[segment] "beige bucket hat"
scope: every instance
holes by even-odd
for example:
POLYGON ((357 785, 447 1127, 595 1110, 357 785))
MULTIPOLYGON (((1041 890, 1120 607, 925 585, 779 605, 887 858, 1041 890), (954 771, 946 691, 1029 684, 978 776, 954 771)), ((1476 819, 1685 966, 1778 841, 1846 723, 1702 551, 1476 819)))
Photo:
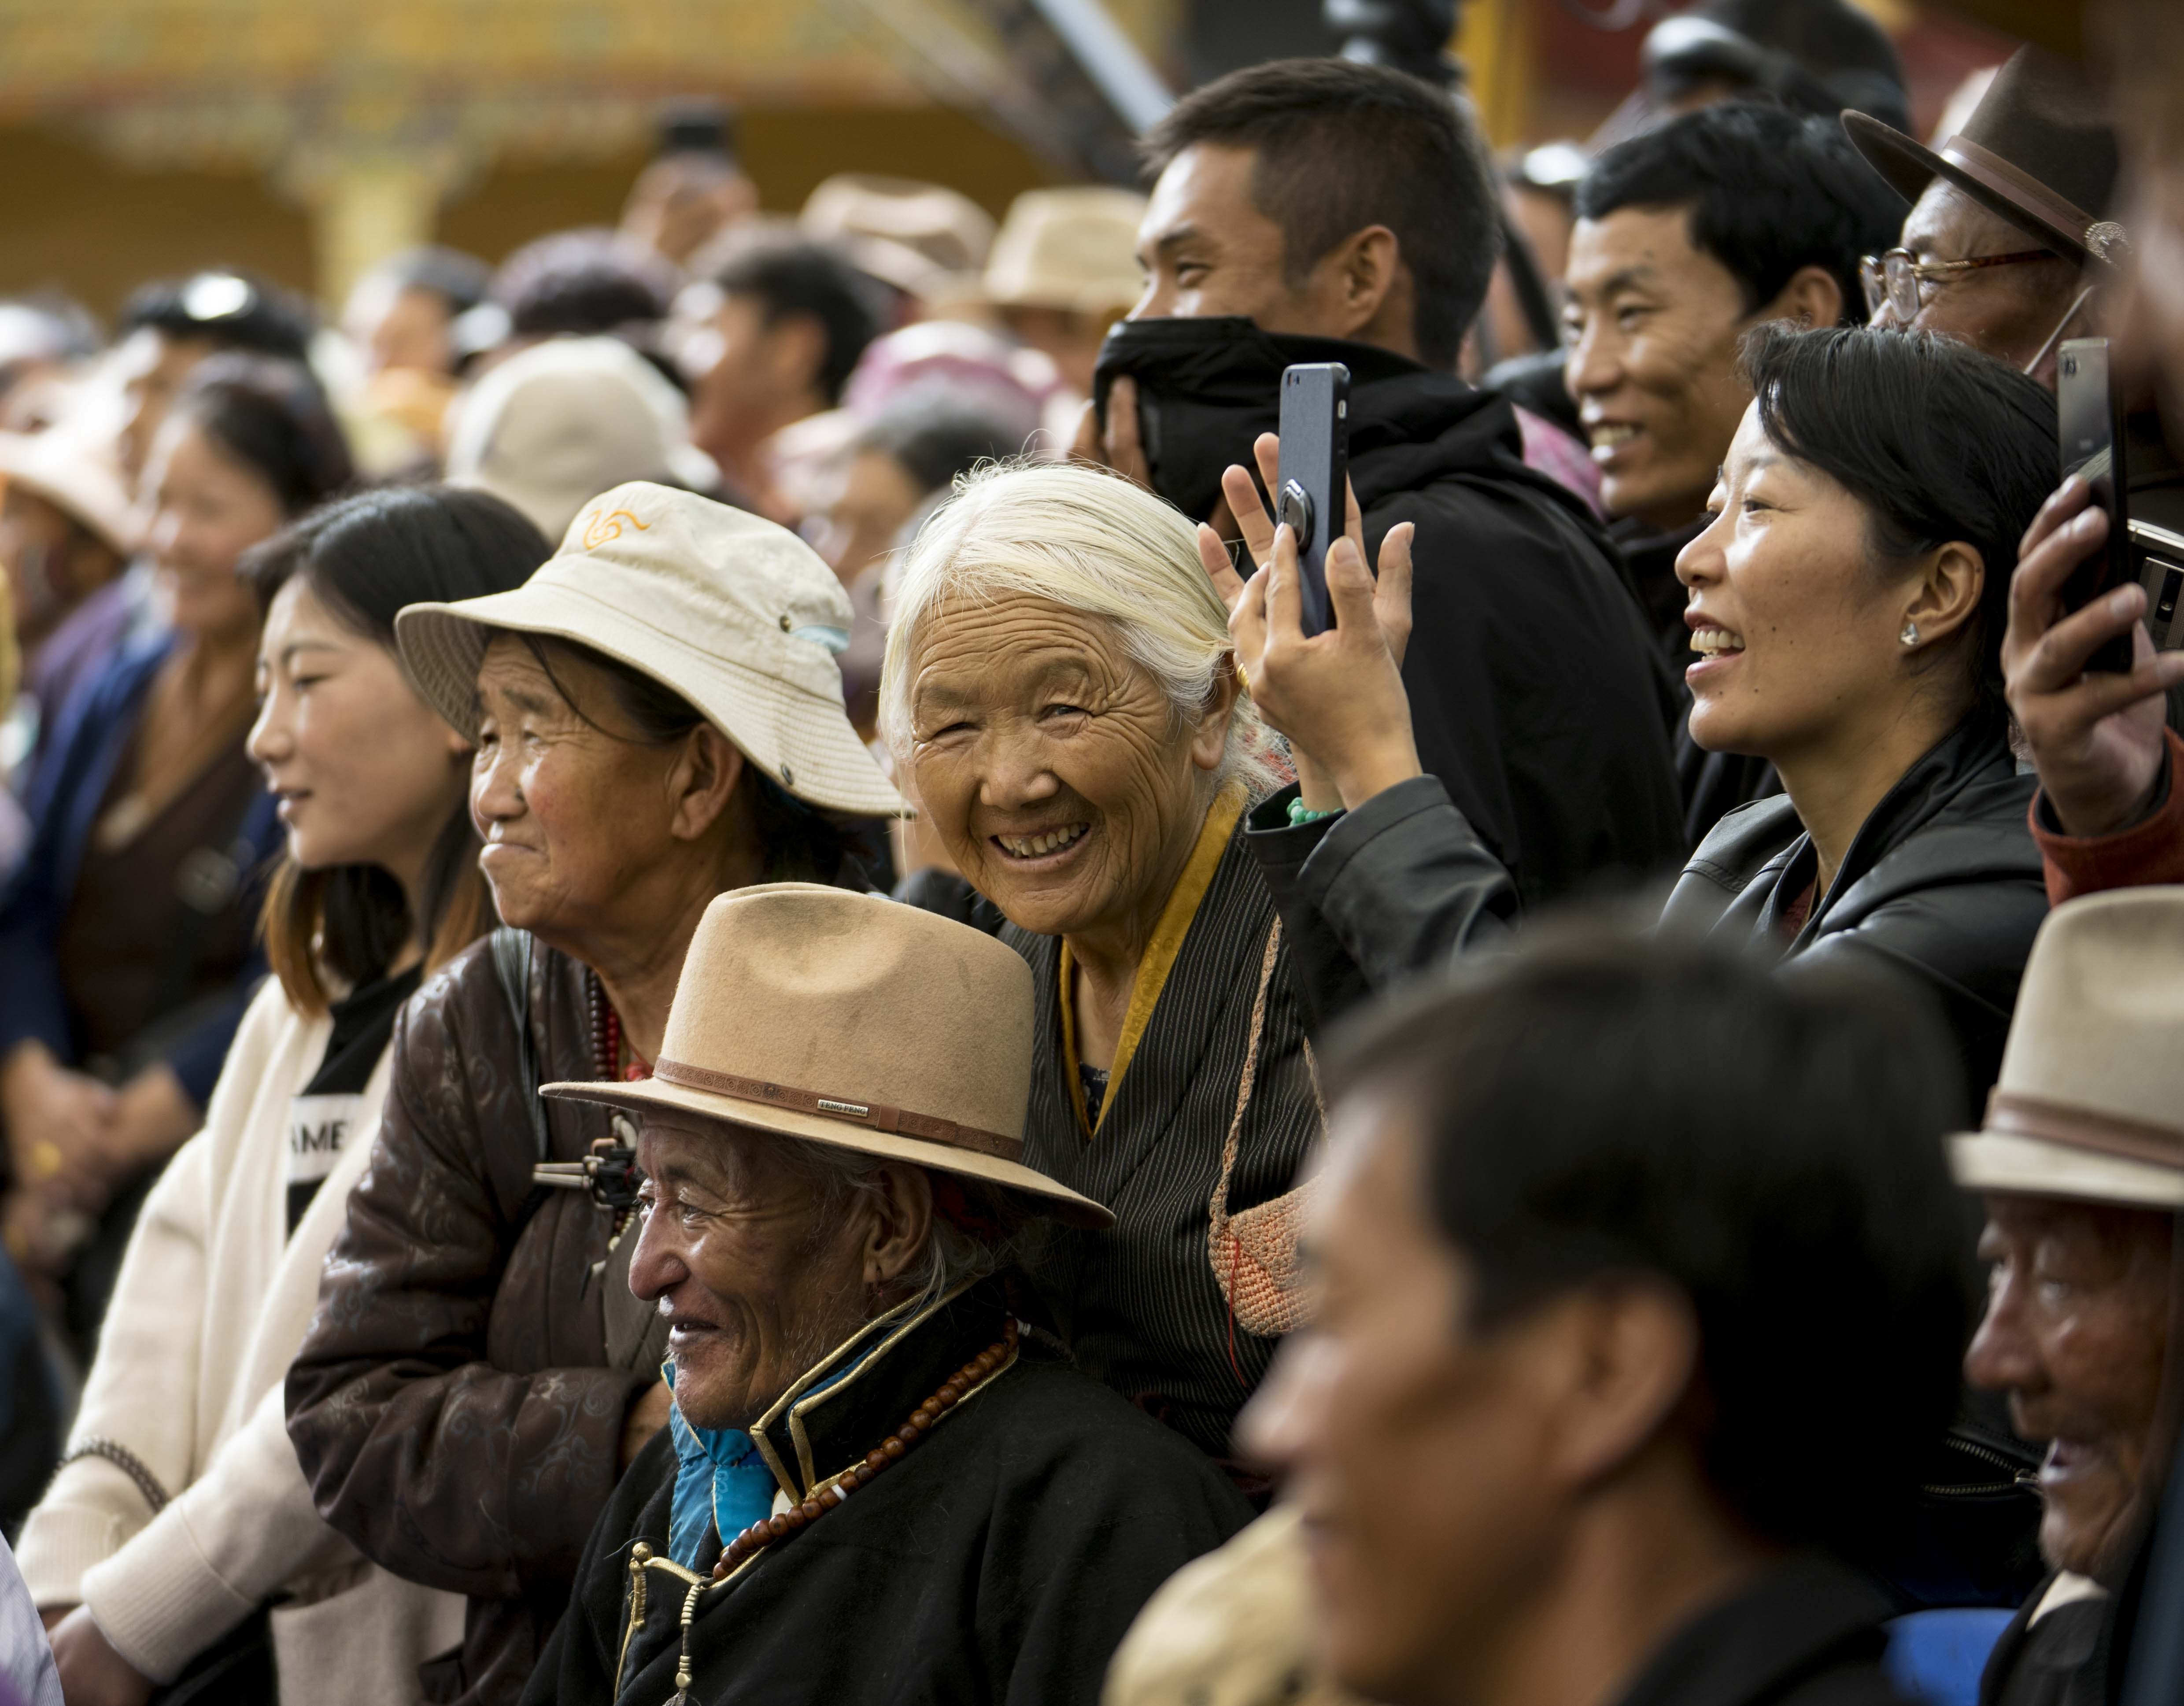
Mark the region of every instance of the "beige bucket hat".
POLYGON ((710 457, 690 443, 687 404, 671 382, 630 345, 615 337, 551 338, 498 365, 455 403, 448 425, 448 482, 487 491, 524 513, 549 540, 560 538, 582 505, 603 491, 638 479, 707 492, 719 486, 720 472, 710 457))
POLYGON ((806 804, 856 816, 911 815, 848 721, 836 654, 847 644, 854 613, 839 581, 811 548, 785 528, 688 492, 643 482, 619 485, 587 504, 571 523, 558 553, 515 590, 461 601, 408 605, 396 618, 397 645, 421 693, 453 728, 474 740, 478 722, 476 672, 494 629, 549 637, 587 647, 639 671, 682 695, 769 778, 806 804))
POLYGON ((1056 309, 1096 315, 1126 311, 1143 293, 1143 277, 1134 258, 1137 231, 1148 204, 1145 197, 1126 190, 1095 186, 1025 191, 1011 203, 990 252, 983 283, 985 298, 997 306, 1056 309))
POLYGON ((125 560, 142 547, 147 516, 130 495, 111 446, 98 444, 63 426, 36 433, 0 432, 0 487, 13 486, 50 503, 98 537, 125 560))
POLYGON ((1034 989, 1027 963, 1008 946, 976 929, 881 896, 811 884, 779 883, 737 889, 712 900, 699 925, 684 963, 652 1079, 634 1083, 561 1082, 543 1085, 542 1095, 633 1110, 671 1109, 983 1180, 1014 1193, 1028 1210, 1098 1229, 1113 1224, 1107 1210, 1021 1162, 1032 1068, 1034 989))
POLYGON ((1951 1162, 1958 1184, 1968 1189, 2164 1209, 2184 1207, 2184 887, 2144 887, 2085 896, 2054 910, 2042 925, 2029 957, 2003 1062, 1981 1131, 1950 1139, 1951 1162))

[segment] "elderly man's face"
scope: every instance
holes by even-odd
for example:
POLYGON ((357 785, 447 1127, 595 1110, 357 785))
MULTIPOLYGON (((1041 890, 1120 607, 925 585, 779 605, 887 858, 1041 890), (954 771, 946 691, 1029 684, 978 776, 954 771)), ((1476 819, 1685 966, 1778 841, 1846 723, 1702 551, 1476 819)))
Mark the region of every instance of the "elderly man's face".
POLYGON ((668 1318, 677 1406, 694 1426, 748 1428, 800 1374, 866 1319, 867 1266, 877 1217, 861 1192, 832 1218, 822 1215, 822 1192, 811 1179, 782 1157, 789 1140, 693 1116, 648 1112, 635 1149, 647 1180, 640 1199, 644 1222, 630 1269, 631 1290, 668 1318))
POLYGON ((2170 1252, 2170 1219, 2164 1213, 2027 1197, 1990 1196, 1980 1253, 1992 1265, 1986 1312, 1966 1357, 1966 1374, 1975 1385, 2008 1393, 2014 1427, 2027 1439, 2050 1442, 2040 1477, 2044 1510, 2040 1545, 2048 1564, 2118 1585, 2136 1497, 2146 1470, 2167 1341, 2170 1252))
MULTIPOLYGON (((2042 356, 2036 378, 2053 385, 2053 339, 2084 284, 2075 268, 2059 256, 2042 260, 1977 269, 1920 283, 1921 307, 1911 326, 1949 336, 2020 369, 2042 356)), ((1936 178, 1910 211, 1903 229, 1901 244, 1921 264, 2027 253, 2042 248, 2042 243, 1992 213, 1943 179, 1936 178)), ((2101 329, 2087 322, 2095 301, 2080 308, 2066 335, 2088 335, 2101 329)), ((1894 309, 1885 302, 1872 321, 1875 326, 1897 326, 1894 309)))
POLYGON ((1194 845, 1225 742, 1226 713, 1182 727, 1157 684, 1126 657, 1110 625, 1037 597, 1016 593, 991 599, 950 599, 925 619, 911 655, 911 772, 923 808, 963 875, 1019 926, 1040 934, 1071 935, 1092 931, 1148 932, 1194 845))

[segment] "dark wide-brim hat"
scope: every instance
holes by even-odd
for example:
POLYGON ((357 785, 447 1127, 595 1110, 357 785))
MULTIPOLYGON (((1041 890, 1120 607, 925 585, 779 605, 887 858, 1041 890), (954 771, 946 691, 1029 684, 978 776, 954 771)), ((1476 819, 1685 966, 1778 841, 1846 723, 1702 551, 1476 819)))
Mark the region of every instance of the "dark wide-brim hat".
POLYGON ((2042 245, 2082 266, 2113 267, 2126 240, 2123 228, 2108 217, 2117 194, 2120 173, 2119 144, 2102 95, 2079 65, 2036 48, 2020 49, 2001 70, 1960 132, 1932 150, 1866 113, 1846 112, 1841 122, 1859 153, 1908 201, 1915 203, 1937 176, 2042 245))

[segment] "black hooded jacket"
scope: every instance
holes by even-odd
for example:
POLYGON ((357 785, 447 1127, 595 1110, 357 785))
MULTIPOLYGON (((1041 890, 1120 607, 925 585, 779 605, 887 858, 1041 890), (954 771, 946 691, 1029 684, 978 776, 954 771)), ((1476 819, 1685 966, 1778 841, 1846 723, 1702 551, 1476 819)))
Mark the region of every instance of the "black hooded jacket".
POLYGON ((1139 387, 1140 428, 1156 490, 1196 521, 1212 512, 1225 466, 1250 464, 1254 438, 1277 426, 1279 373, 1293 362, 1342 361, 1351 371, 1349 461, 1370 556, 1397 522, 1416 523, 1413 632, 1403 669, 1421 760, 1512 877, 1527 907, 1598 884, 1672 872, 1686 851, 1670 736, 1680 707, 1621 562, 1580 499, 1523 461, 1519 430, 1507 401, 1371 345, 1265 333, 1244 319, 1127 321, 1108 337, 1095 387, 1102 407, 1114 377, 1128 373, 1139 387))

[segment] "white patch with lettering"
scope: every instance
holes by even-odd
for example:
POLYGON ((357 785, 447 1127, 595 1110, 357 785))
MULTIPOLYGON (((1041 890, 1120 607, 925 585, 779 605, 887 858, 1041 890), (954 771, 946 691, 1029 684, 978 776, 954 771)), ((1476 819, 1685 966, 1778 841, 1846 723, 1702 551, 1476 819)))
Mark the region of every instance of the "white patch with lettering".
POLYGON ((365 1098, 359 1094, 332 1094, 292 1097, 288 1127, 288 1179, 291 1184, 308 1184, 323 1180, 332 1172, 345 1143, 358 1123, 365 1098))

